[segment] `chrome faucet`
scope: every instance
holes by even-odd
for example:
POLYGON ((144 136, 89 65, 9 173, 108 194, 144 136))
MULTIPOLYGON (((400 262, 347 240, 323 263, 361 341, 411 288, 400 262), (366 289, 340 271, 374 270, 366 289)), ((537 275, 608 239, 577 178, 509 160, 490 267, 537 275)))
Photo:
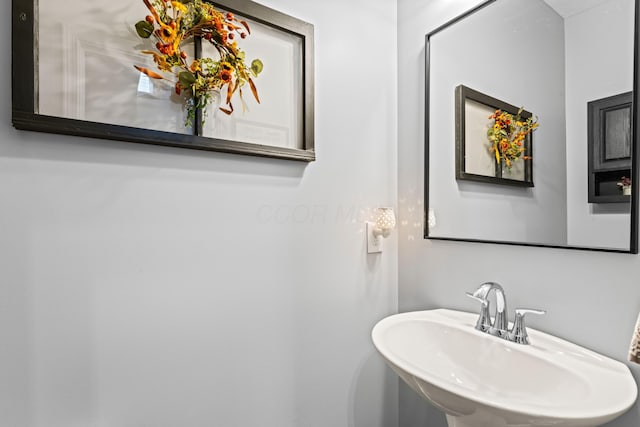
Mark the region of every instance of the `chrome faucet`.
POLYGON ((466 293, 467 296, 481 303, 481 307, 480 314, 475 326, 477 330, 520 344, 529 344, 529 341, 524 321, 524 317, 527 313, 540 314, 545 314, 545 310, 527 309, 515 309, 515 320, 512 329, 509 331, 508 325, 506 299, 502 286, 494 282, 484 282, 474 293, 466 293), (493 322, 490 313, 488 297, 491 291, 495 291, 496 297, 496 307, 493 322))
POLYGON ((475 328, 477 329, 505 339, 509 331, 508 330, 508 325, 506 299, 502 286, 494 282, 485 282, 473 293, 467 293, 468 296, 481 302, 481 313, 475 328), (491 318, 489 312, 489 306, 488 295, 492 290, 496 293, 496 308, 493 323, 491 322, 491 318))

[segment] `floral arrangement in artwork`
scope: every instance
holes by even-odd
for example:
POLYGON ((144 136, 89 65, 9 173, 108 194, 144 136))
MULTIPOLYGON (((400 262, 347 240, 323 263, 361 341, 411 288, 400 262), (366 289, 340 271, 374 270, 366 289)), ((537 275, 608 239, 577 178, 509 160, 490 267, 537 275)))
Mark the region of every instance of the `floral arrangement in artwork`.
POLYGON ((238 47, 237 39, 244 39, 252 33, 246 21, 237 19, 232 13, 219 11, 211 4, 204 0, 142 0, 150 13, 146 18, 134 24, 137 34, 144 39, 152 38, 156 39, 155 50, 143 50, 142 53, 152 55, 158 72, 135 65, 136 69, 154 79, 165 79, 175 82, 175 90, 177 94, 186 93, 188 97, 186 104, 187 110, 186 126, 192 124, 197 109, 205 110, 212 100, 212 93, 227 87, 226 98, 220 110, 229 115, 234 111, 232 100, 237 93, 244 111, 246 105, 243 99, 243 88, 249 87, 256 101, 260 103, 258 92, 253 79, 261 73, 264 64, 258 59, 254 59, 248 67, 246 63, 245 52, 238 47), (206 57, 190 59, 182 45, 198 37, 214 46, 220 56, 215 59, 206 57))
POLYGON ((623 176, 622 176, 619 182, 617 182, 617 186, 619 186, 624 193, 626 193, 630 192, 631 186, 631 179, 627 177, 623 176))
POLYGON ((516 115, 498 109, 488 118, 493 120, 486 134, 490 144, 490 150, 493 154, 498 164, 503 163, 510 171, 514 162, 520 159, 525 160, 531 159, 531 156, 525 154, 526 149, 524 142, 525 138, 539 126, 537 119, 531 118, 523 119, 521 116, 523 109, 521 107, 516 115))

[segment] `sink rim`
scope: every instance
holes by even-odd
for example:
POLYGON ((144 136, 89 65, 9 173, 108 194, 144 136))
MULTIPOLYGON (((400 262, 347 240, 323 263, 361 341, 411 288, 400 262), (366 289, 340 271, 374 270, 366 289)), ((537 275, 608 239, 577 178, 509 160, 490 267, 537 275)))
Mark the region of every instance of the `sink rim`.
MULTIPOLYGON (((628 410, 636 401, 638 389, 634 379, 628 367, 621 362, 552 335, 530 328, 528 330, 532 344, 527 346, 510 342, 478 331, 474 327, 478 314, 441 308, 432 310, 414 311, 395 314, 384 318, 375 325, 371 333, 374 346, 387 361, 407 373, 448 392, 488 408, 535 418, 562 419, 570 421, 601 419, 612 419, 628 410), (543 408, 538 404, 529 404, 498 397, 491 397, 474 394, 466 387, 445 380, 429 372, 428 367, 423 368, 417 363, 407 362, 383 344, 382 335, 391 327, 407 321, 412 322, 431 322, 463 331, 470 334, 477 335, 478 339, 491 339, 506 347, 541 359, 567 371, 574 376, 591 384, 590 372, 585 373, 578 370, 582 366, 591 368, 609 375, 614 374, 620 377, 624 387, 628 389, 624 391, 622 398, 613 405, 591 405, 586 408, 580 408, 577 401, 570 404, 569 408, 552 406, 543 408), (573 364, 565 364, 557 360, 557 356, 570 357, 573 364)), ((589 394, 597 393, 593 386, 589 386, 589 394)))

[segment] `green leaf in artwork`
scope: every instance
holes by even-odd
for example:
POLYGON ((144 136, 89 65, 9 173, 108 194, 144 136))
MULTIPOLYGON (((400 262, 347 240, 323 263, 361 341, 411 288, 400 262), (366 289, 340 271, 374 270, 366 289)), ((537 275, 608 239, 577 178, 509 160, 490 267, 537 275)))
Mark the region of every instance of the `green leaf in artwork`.
POLYGON ((257 77, 262 71, 263 69, 263 65, 262 61, 258 59, 254 59, 251 64, 251 71, 253 75, 257 77))
POLYGON ((187 88, 191 86, 196 80, 196 79, 195 75, 190 72, 186 71, 182 71, 178 76, 180 84, 183 88, 187 88))
POLYGON ((149 38, 152 34, 154 30, 154 26, 150 23, 145 20, 141 20, 135 24, 135 28, 138 35, 142 38, 149 38))

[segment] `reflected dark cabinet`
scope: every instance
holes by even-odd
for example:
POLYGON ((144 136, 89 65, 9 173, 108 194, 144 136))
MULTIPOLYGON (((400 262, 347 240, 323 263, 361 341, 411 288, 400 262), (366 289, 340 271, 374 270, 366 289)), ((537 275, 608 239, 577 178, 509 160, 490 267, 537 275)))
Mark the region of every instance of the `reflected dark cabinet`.
POLYGON ((589 157, 588 180, 588 203, 626 203, 630 202, 630 196, 624 195, 620 183, 622 179, 631 177, 632 109, 632 91, 588 102, 588 153, 589 157))

